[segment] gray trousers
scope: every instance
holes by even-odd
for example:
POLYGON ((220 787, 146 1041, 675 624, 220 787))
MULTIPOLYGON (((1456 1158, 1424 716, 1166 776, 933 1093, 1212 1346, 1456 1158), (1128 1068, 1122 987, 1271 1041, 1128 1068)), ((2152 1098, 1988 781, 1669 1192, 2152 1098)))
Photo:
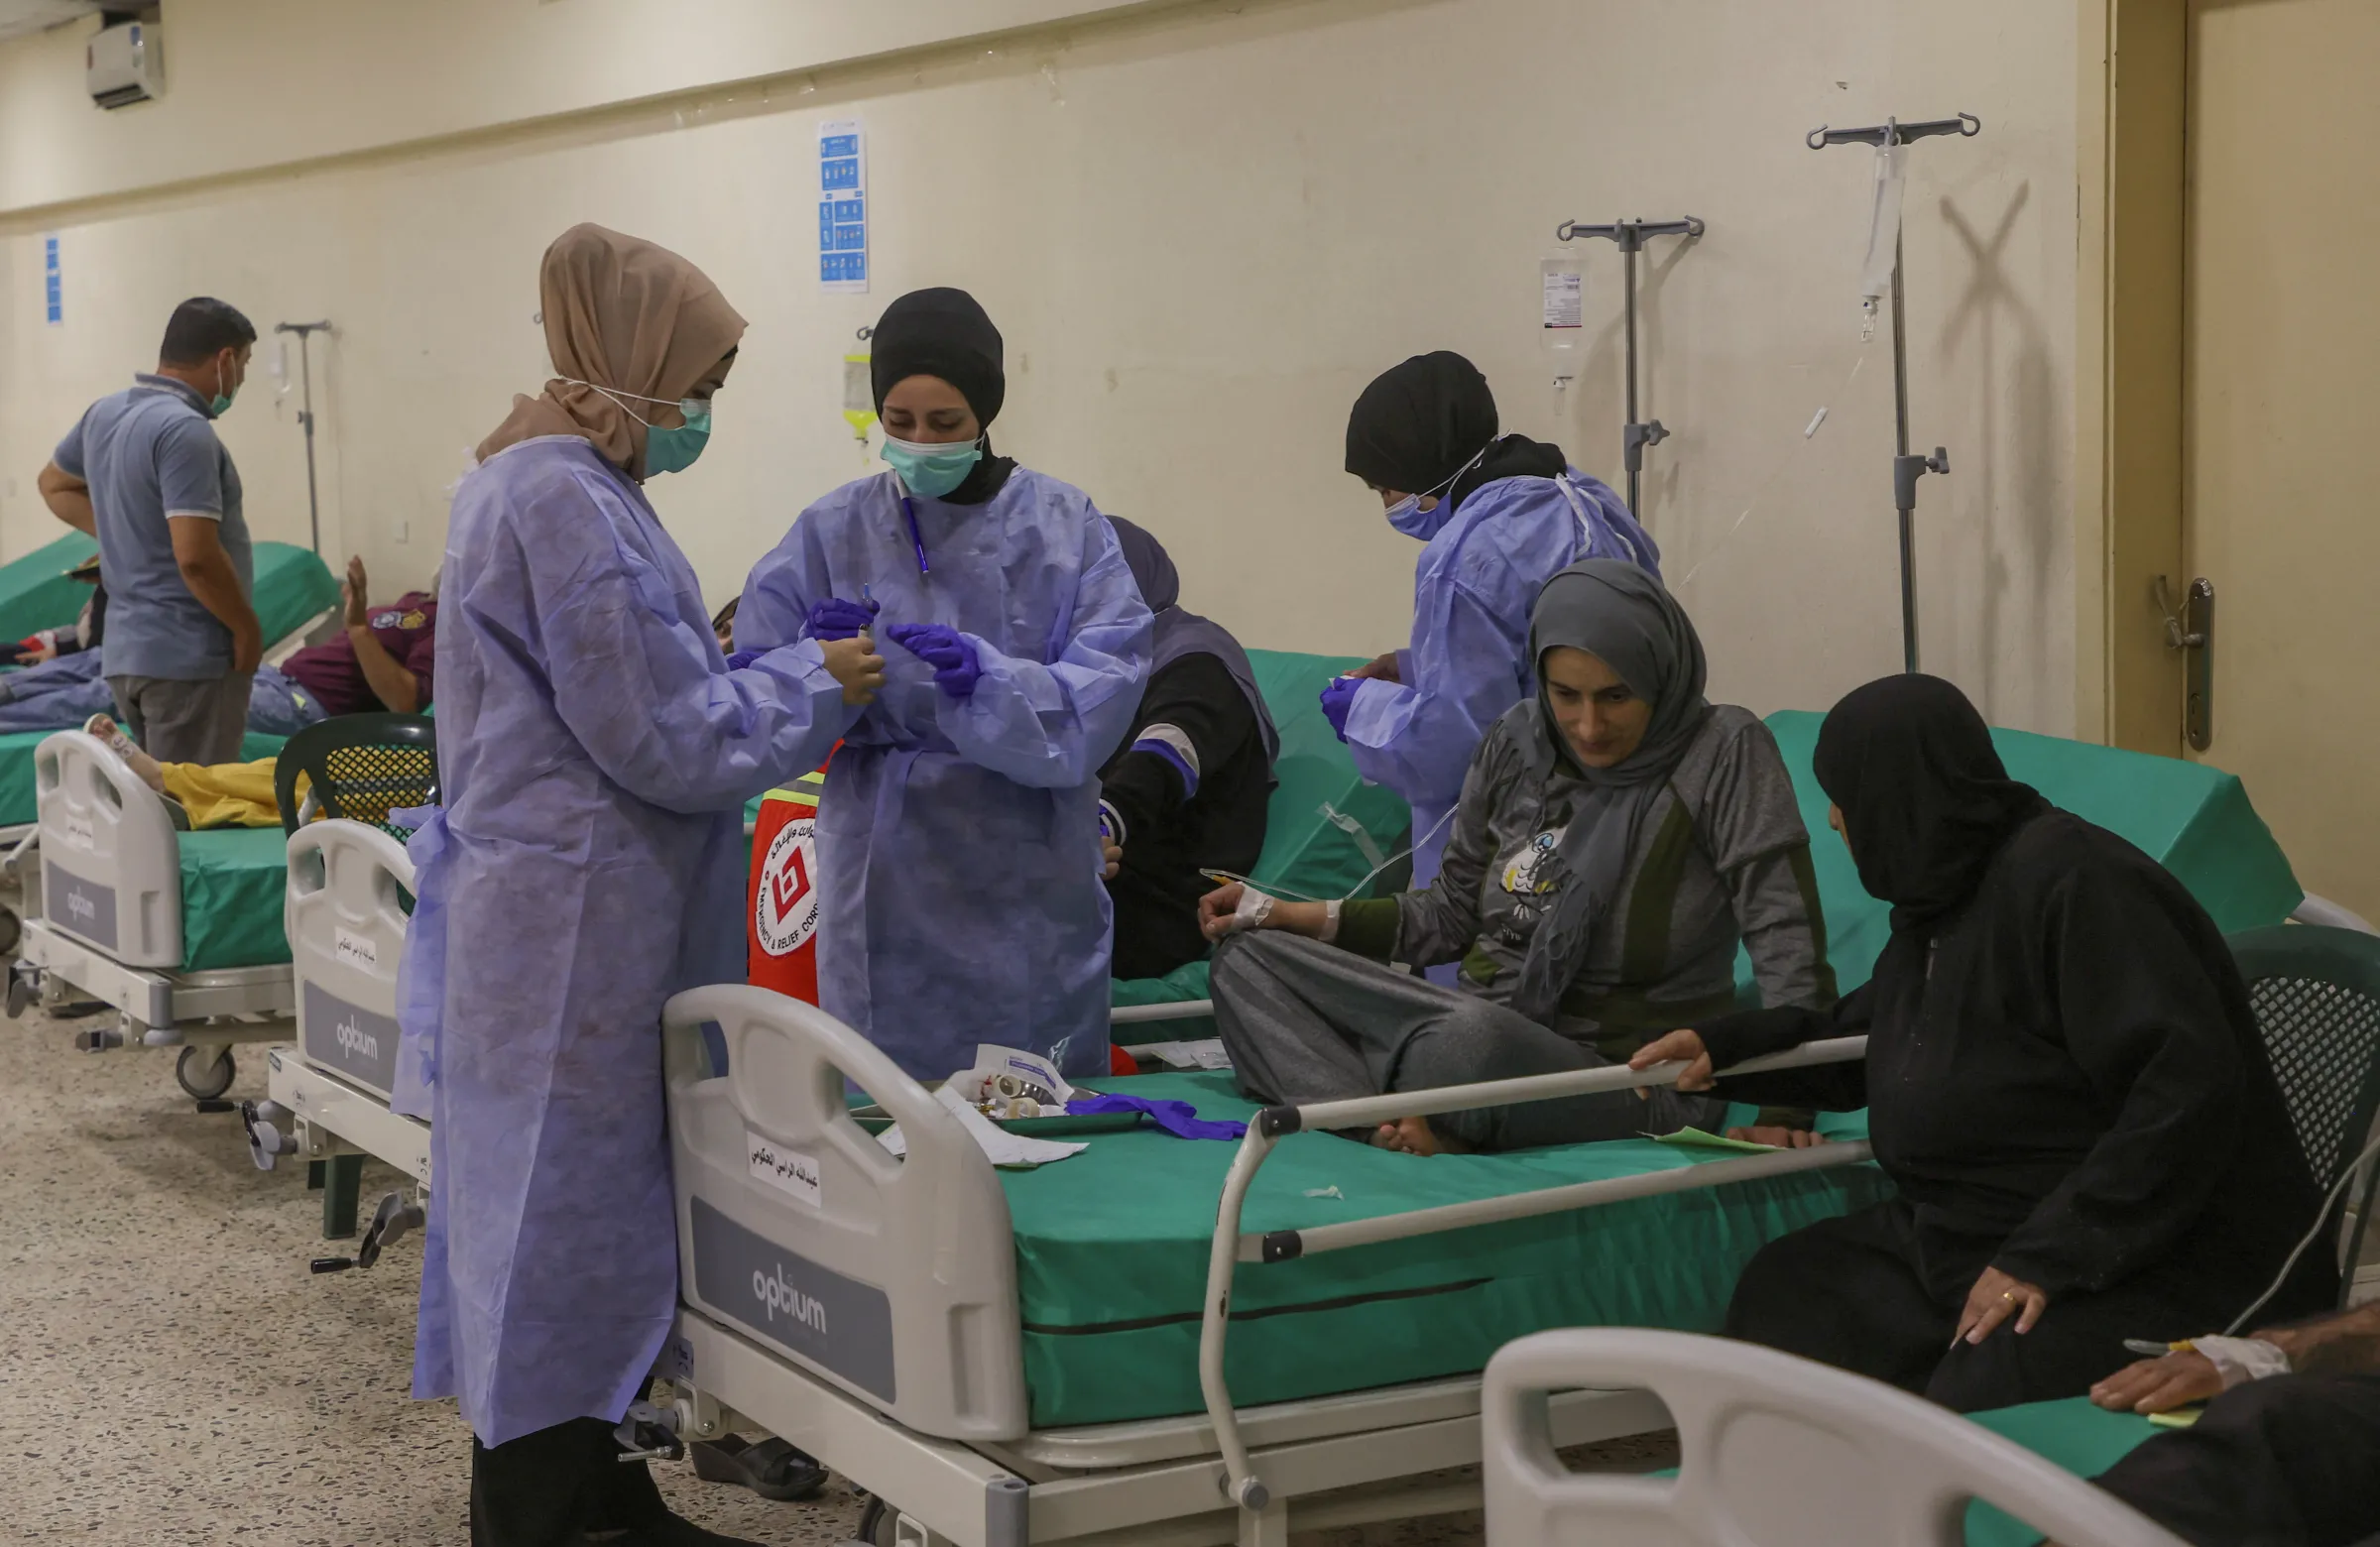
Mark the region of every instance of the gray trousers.
POLYGON ((253 673, 227 673, 214 679, 186 680, 113 674, 106 678, 127 731, 143 750, 162 763, 223 764, 238 761, 245 732, 253 673))
MULTIPOLYGON (((1498 1005, 1302 936, 1255 930, 1231 937, 1216 949, 1210 971, 1215 1017, 1244 1095, 1268 1104, 1303 1104, 1600 1067, 1610 1062, 1592 1048, 1498 1005)), ((1724 1122, 1726 1102, 1656 1087, 1645 1098, 1630 1090, 1438 1115, 1429 1120, 1435 1130, 1485 1151, 1631 1137, 1724 1122)))

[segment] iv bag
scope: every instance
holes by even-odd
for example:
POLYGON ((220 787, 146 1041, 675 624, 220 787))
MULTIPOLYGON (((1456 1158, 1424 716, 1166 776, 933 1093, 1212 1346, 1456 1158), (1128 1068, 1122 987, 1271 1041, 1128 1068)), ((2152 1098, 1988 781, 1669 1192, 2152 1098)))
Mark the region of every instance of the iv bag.
POLYGON ((843 358, 844 371, 843 416, 852 428, 856 440, 865 448, 871 429, 877 421, 871 372, 871 352, 862 350, 846 354, 843 358))
POLYGON ((1541 338, 1557 386, 1563 386, 1576 377, 1583 348, 1583 263, 1575 255, 1541 260, 1541 338))
POLYGON ((1897 258, 1905 186, 1906 145, 1898 142, 1877 148, 1868 245, 1862 268, 1861 295, 1864 308, 1872 314, 1879 299, 1889 294, 1897 258))

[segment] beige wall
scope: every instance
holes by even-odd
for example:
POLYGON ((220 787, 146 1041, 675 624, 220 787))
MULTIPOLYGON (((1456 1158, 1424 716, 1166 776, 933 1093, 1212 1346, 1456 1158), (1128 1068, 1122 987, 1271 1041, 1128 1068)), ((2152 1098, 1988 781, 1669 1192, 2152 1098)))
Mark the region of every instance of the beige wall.
MULTIPOLYGON (((1712 649, 1715 691, 1758 708, 1815 705, 1899 663, 1891 504, 1889 340, 1860 343, 1854 276, 1863 240, 1868 153, 1804 149, 1810 127, 1971 110, 1986 134, 1918 148, 1908 212, 1915 435, 1950 445, 1955 473, 1923 488, 1921 581, 1929 665, 1965 683, 2000 722, 2069 731, 2075 683, 2072 505, 2077 24, 2070 0, 1925 1, 1339 0, 1144 7, 901 54, 929 33, 819 32, 838 13, 900 12, 945 34, 1094 8, 1051 1, 904 7, 604 0, 448 0, 398 7, 297 0, 174 0, 167 101, 106 116, 79 100, 77 30, 0 47, 0 551, 20 553, 51 531, 31 476, 80 406, 146 360, 173 300, 208 290, 271 321, 330 315, 341 331, 317 356, 326 545, 359 550, 394 583, 427 575, 465 450, 543 370, 533 281, 537 251, 563 224, 593 218, 675 245, 705 265, 754 324, 705 461, 654 493, 718 600, 811 497, 868 468, 839 417, 840 357, 858 327, 904 288, 959 283, 980 295, 1009 338, 1011 386, 999 443, 1159 532, 1183 567, 1186 599, 1259 645, 1370 653, 1400 638, 1416 552, 1338 464, 1347 406, 1368 376, 1414 350, 1454 347, 1488 371, 1511 428, 1561 440, 1584 468, 1617 481, 1619 261, 1606 243, 1586 249, 1593 354, 1567 401, 1552 391, 1537 350, 1535 268, 1560 220, 1702 215, 1712 230, 1694 249, 1656 251, 1645 314, 1647 407, 1676 432, 1651 454, 1647 515, 1712 649), (847 114, 869 128, 877 291, 824 297, 814 283, 813 137, 819 119, 847 114), (41 325, 40 231, 62 233, 68 323, 41 325), (375 30, 434 10, 452 26, 441 49, 375 30), (754 27, 752 46, 681 33, 697 12, 754 27), (372 57, 407 60, 402 90, 375 81, 372 57), (800 67, 797 73, 689 91, 699 80, 800 67), (271 159, 328 158, 275 174, 271 159)), ((260 534, 303 540, 303 460, 294 415, 261 374, 225 426, 260 534)))

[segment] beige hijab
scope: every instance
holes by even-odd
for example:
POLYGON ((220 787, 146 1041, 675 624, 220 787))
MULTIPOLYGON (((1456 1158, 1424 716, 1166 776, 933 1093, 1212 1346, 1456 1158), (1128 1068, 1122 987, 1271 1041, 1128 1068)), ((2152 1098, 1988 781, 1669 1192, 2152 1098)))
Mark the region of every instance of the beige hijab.
POLYGON ((738 343, 747 325, 699 268, 664 248, 588 223, 565 231, 543 254, 539 285, 544 332, 556 377, 536 397, 516 397, 510 416, 476 449, 481 461, 512 444, 540 435, 579 435, 589 440, 607 460, 633 472, 642 464, 646 425, 639 420, 666 412, 738 343), (628 393, 636 414, 591 387, 570 385, 562 376, 628 393))

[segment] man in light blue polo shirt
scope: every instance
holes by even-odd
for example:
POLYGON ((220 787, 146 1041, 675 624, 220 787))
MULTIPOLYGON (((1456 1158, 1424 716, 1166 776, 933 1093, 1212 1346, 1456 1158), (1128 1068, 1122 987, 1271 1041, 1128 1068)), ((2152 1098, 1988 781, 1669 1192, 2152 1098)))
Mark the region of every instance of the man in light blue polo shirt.
POLYGON ((60 444, 38 482, 44 500, 60 520, 97 537, 109 606, 103 667, 124 723, 146 752, 161 762, 224 763, 238 759, 251 683, 262 654, 261 628, 253 607, 252 545, 242 513, 240 477, 210 422, 229 408, 244 379, 257 330, 241 312, 217 298, 197 298, 181 302, 169 322, 156 373, 136 376, 135 386, 94 403, 60 444))

